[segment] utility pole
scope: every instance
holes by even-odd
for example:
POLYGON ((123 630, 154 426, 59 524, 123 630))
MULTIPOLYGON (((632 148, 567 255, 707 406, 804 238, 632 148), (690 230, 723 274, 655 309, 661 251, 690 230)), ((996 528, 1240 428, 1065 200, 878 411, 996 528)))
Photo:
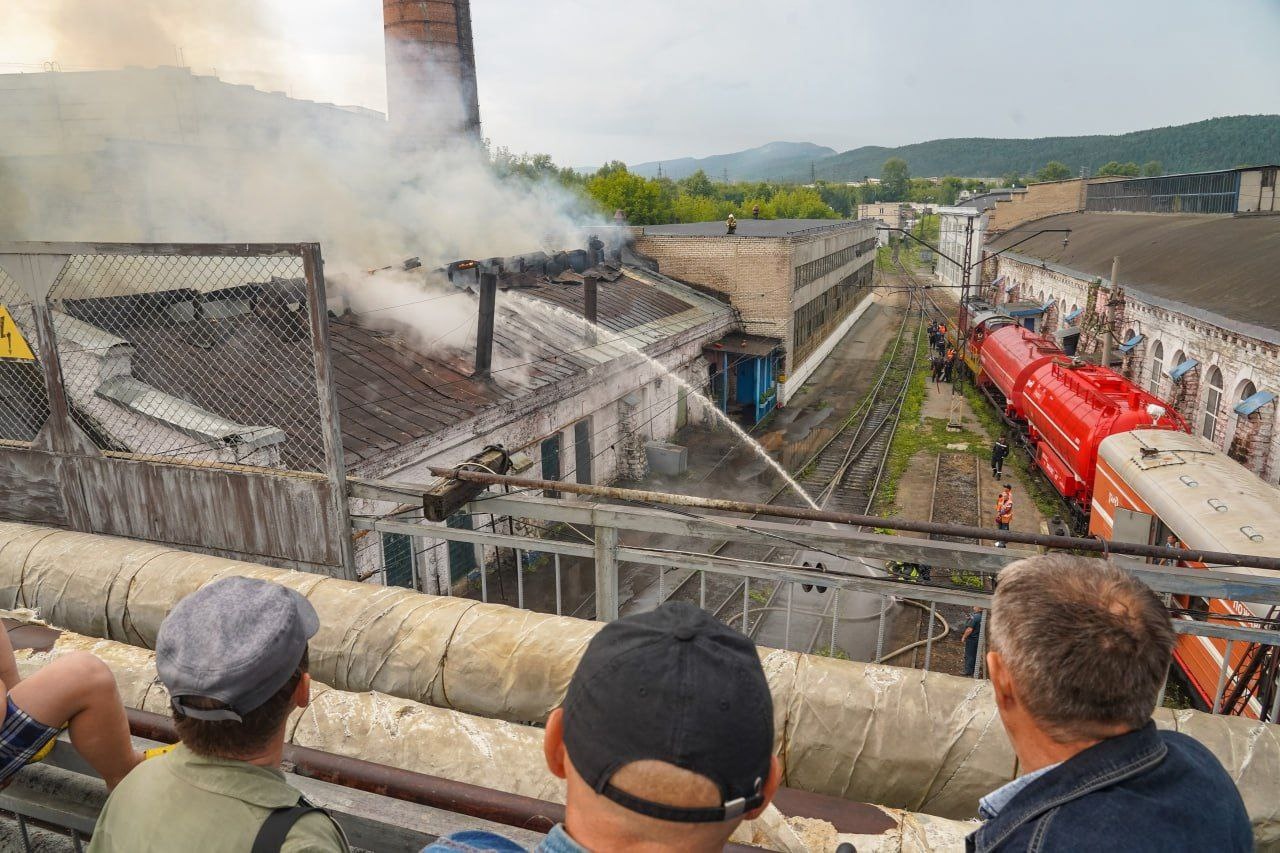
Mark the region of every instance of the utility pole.
POLYGON ((726 166, 723 170, 723 183, 728 184, 729 182, 729 176, 728 171, 726 166))
POLYGON ((1119 257, 1115 256, 1113 260, 1109 291, 1107 295, 1107 307, 1103 321, 1102 349, 1100 362, 1103 367, 1109 367, 1114 343, 1112 323, 1112 300, 1117 291, 1119 257))
POLYGON ((657 176, 660 181, 663 177, 663 165, 660 161, 658 164, 657 176))
POLYGON ((816 185, 816 164, 811 161, 811 183, 816 185))

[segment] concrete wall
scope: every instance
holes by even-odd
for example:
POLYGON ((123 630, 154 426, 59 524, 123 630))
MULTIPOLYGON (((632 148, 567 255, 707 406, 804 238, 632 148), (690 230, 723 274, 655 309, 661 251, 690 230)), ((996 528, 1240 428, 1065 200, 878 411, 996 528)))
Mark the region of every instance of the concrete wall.
MULTIPOLYGON (((953 292, 958 295, 965 279, 965 270, 959 265, 952 262, 949 258, 968 265, 976 264, 981 260, 988 220, 988 215, 969 207, 940 207, 938 211, 940 219, 940 231, 938 247, 941 251, 938 257, 935 272, 945 286, 957 289, 953 292), (965 258, 966 238, 972 221, 972 237, 969 241, 969 258, 965 258)), ((976 284, 978 276, 976 268, 970 271, 970 284, 976 284)))
POLYGON ((1273 212, 1280 211, 1280 207, 1277 203, 1276 185, 1280 182, 1280 176, 1275 166, 1241 172, 1238 212, 1273 212))
POLYGON ((896 228, 903 227, 904 215, 904 205, 910 211, 910 207, 896 201, 893 203, 881 203, 859 204, 858 209, 858 219, 880 219, 888 226, 896 228))
POLYGON ((636 238, 636 250, 658 262, 662 273, 687 282, 708 287, 728 296, 741 317, 744 330, 750 333, 790 340, 793 268, 790 245, 786 240, 739 237, 720 237, 652 236, 646 235, 636 238))
MULTIPOLYGON (((1207 378, 1215 366, 1223 376, 1223 390, 1213 442, 1228 451, 1241 427, 1257 429, 1267 442, 1253 457, 1242 461, 1269 483, 1280 484, 1280 439, 1276 427, 1276 404, 1263 407, 1259 421, 1249 426, 1232 410, 1241 401, 1246 382, 1258 389, 1280 392, 1280 345, 1244 336, 1221 325, 1145 301, 1140 293, 1123 288, 1123 273, 1120 281, 1125 294, 1123 315, 1114 321, 1117 345, 1131 331, 1144 336, 1144 342, 1128 357, 1121 369, 1134 381, 1163 399, 1174 401, 1177 391, 1171 378, 1162 374, 1178 364, 1178 356, 1197 359, 1201 366, 1184 382, 1189 392, 1180 408, 1196 433, 1201 435, 1209 390, 1207 378), (1159 368, 1155 367, 1157 344, 1161 355, 1159 368)), ((995 259, 996 271, 1018 285, 1014 296, 1029 299, 1055 299, 1069 311, 1074 306, 1084 306, 1093 277, 1044 268, 1006 256, 995 259)))
POLYGON ((1061 181, 1032 184, 1025 193, 1019 193, 1006 200, 998 200, 990 215, 990 230, 994 233, 1001 233, 1026 222, 1057 214, 1084 210, 1086 181, 1080 178, 1061 181))

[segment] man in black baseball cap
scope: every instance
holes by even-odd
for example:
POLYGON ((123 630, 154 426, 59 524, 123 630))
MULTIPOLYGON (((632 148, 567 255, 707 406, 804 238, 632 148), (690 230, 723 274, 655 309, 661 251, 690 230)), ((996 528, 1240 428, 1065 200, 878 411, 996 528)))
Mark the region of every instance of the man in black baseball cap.
POLYGON ((287 722, 291 713, 309 702, 308 643, 320 624, 312 605, 295 590, 259 579, 229 576, 209 584, 180 601, 161 624, 156 643, 156 673, 168 692, 181 744, 176 749, 135 769, 111 795, 99 818, 89 851, 161 851, 197 849, 205 853, 239 853, 250 850, 342 852, 349 848, 341 831, 324 813, 311 807, 280 771, 287 722))

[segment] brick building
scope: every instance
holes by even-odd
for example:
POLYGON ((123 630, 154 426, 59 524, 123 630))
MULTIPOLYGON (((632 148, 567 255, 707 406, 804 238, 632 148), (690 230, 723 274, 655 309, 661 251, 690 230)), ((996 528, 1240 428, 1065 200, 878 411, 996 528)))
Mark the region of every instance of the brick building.
MULTIPOLYGON (((1280 482, 1280 437, 1276 429, 1276 393, 1280 391, 1280 302, 1274 294, 1276 269, 1280 269, 1280 215, 1117 213, 1084 211, 1032 221, 1019 232, 995 238, 987 247, 989 254, 1013 244, 1035 228, 1071 228, 1070 244, 1063 246, 1060 234, 1042 234, 986 263, 982 296, 1003 303, 1019 301, 1048 305, 1042 327, 1062 340, 1066 350, 1098 362, 1109 347, 1111 365, 1179 409, 1197 434, 1207 437, 1272 484, 1280 482), (1111 282, 1113 261, 1119 257, 1117 282, 1111 282)), ((1189 194, 1179 194, 1179 206, 1201 204, 1189 194)), ((1258 185, 1247 202, 1257 205, 1258 185)))
POLYGON ((738 313, 747 333, 777 339, 783 354, 777 400, 782 404, 802 385, 861 314, 867 303, 874 267, 876 235, 874 223, 859 221, 798 220, 744 220, 739 223, 736 235, 728 236, 722 223, 701 223, 645 227, 635 240, 636 251, 656 262, 662 274, 726 295, 738 313))

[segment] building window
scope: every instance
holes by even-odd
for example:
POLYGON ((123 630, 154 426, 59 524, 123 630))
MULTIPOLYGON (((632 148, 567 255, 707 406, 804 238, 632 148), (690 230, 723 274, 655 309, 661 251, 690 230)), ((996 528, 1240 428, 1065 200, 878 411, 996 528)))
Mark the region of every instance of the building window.
POLYGON ((381 537, 384 577, 384 585, 415 589, 414 566, 415 559, 412 536, 400 534, 382 533, 381 537))
POLYGON ((1159 397, 1162 379, 1162 374, 1164 366, 1163 357, 1163 344, 1157 341, 1153 344, 1151 357, 1150 372, 1148 387, 1149 392, 1154 396, 1159 397))
POLYGON ((1270 188, 1274 189, 1276 185, 1277 173, 1277 168, 1267 168, 1262 170, 1261 179, 1261 186, 1264 188, 1270 188))
POLYGON ((590 419, 584 419, 574 424, 575 479, 578 484, 591 484, 593 480, 592 462, 593 462, 592 452, 590 419))
MULTIPOLYGON (((557 433, 541 442, 540 450, 541 454, 541 461, 542 479, 553 481, 561 480, 561 433, 557 433)), ((559 492, 546 492, 548 497, 559 497, 559 492)))
MULTIPOLYGON (((472 543, 450 540, 448 544, 448 558, 451 581, 455 583, 465 577, 477 567, 475 555, 475 545, 472 543)), ((474 526, 472 516, 466 513, 457 513, 446 520, 446 526, 456 529, 473 530, 474 526)))
POLYGON ((1222 399, 1223 385, 1223 378, 1220 370, 1215 367, 1209 372, 1202 432, 1202 436, 1212 441, 1216 433, 1222 399))
POLYGON ((874 237, 860 243, 852 245, 831 254, 810 262, 803 264, 796 268, 794 289, 798 289, 843 267, 875 248, 876 241, 874 237))

